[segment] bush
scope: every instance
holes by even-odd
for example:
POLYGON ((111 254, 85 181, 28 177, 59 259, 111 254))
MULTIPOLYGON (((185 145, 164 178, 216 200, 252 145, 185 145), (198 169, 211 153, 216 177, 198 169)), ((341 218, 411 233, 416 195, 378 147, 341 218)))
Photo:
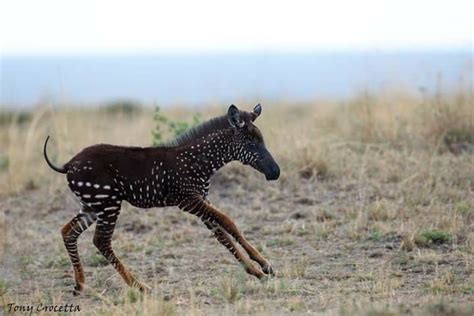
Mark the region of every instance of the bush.
POLYGON ((418 245, 423 246, 427 246, 431 244, 442 244, 450 242, 452 238, 450 234, 444 231, 438 230, 428 230, 421 232, 417 237, 416 235, 415 241, 418 245))
POLYGON ((152 142, 154 146, 162 145, 165 141, 165 134, 171 135, 171 137, 177 137, 182 134, 188 129, 200 123, 201 122, 201 118, 199 114, 194 115, 191 123, 185 121, 181 121, 173 120, 163 114, 159 106, 156 106, 154 114, 155 127, 152 133, 152 142))

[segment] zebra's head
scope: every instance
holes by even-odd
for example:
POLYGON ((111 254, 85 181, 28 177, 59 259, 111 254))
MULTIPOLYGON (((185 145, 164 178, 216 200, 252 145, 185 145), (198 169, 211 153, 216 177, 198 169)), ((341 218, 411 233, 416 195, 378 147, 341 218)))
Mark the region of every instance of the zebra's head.
POLYGON ((262 112, 262 108, 260 104, 257 104, 254 108, 252 112, 240 111, 235 105, 231 105, 228 110, 227 119, 233 130, 233 144, 231 144, 234 158, 244 164, 249 165, 258 171, 264 174, 267 180, 275 180, 279 178, 280 172, 280 168, 266 147, 264 141, 263 136, 259 129, 253 123, 262 112))

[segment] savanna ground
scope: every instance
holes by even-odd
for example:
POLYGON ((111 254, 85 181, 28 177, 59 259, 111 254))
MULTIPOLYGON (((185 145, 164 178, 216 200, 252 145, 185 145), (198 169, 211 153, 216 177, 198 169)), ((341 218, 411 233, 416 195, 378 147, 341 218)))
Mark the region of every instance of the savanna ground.
MULTIPOLYGON (((47 133, 53 137, 49 151, 55 162, 64 162, 85 146, 99 142, 129 145, 149 145, 154 124, 152 109, 131 107, 79 108, 46 104, 28 113, 1 113, 0 126, 0 304, 80 304, 82 312, 93 315, 254 314, 319 313, 341 315, 396 315, 400 314, 443 315, 471 315, 474 311, 474 105, 472 91, 462 89, 453 93, 416 96, 405 93, 364 94, 343 102, 318 101, 306 104, 263 104, 263 112, 256 123, 263 132, 268 147, 280 164, 283 173, 277 182, 266 182, 260 173, 236 163, 222 169, 212 181, 210 201, 234 219, 247 238, 273 263, 277 276, 264 282, 247 275, 227 251, 196 218, 175 208, 140 210, 125 204, 113 240, 115 251, 139 278, 155 288, 153 294, 145 297, 128 288, 92 245, 93 226, 80 237, 79 246, 86 272, 86 291, 80 298, 72 296, 72 270, 61 239, 60 228, 75 215, 79 206, 66 187, 65 177, 50 170, 42 159, 42 146, 47 133)), ((163 111, 165 116, 178 120, 191 120, 194 111, 176 107, 163 111)), ((199 110, 203 119, 225 113, 227 106, 221 105, 199 110)), ((242 103, 238 106, 250 110, 254 105, 242 103)))

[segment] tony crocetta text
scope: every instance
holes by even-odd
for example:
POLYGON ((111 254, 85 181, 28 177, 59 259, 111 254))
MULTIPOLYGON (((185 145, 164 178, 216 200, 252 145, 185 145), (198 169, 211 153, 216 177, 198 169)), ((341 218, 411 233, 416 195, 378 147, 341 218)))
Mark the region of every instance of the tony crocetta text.
POLYGON ((12 313, 21 313, 30 315, 34 313, 49 312, 59 313, 61 312, 65 313, 80 312, 81 310, 79 305, 68 304, 58 305, 48 305, 41 303, 34 305, 21 305, 14 303, 8 303, 5 308, 5 311, 12 313))

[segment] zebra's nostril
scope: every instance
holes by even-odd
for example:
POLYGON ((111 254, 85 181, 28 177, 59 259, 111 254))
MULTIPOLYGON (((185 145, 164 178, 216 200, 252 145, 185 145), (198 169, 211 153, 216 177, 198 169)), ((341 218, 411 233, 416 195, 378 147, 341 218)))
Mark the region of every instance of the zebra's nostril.
POLYGON ((275 169, 274 167, 275 171, 274 169, 275 180, 279 178, 280 174, 280 169, 278 165, 275 165, 275 169))

